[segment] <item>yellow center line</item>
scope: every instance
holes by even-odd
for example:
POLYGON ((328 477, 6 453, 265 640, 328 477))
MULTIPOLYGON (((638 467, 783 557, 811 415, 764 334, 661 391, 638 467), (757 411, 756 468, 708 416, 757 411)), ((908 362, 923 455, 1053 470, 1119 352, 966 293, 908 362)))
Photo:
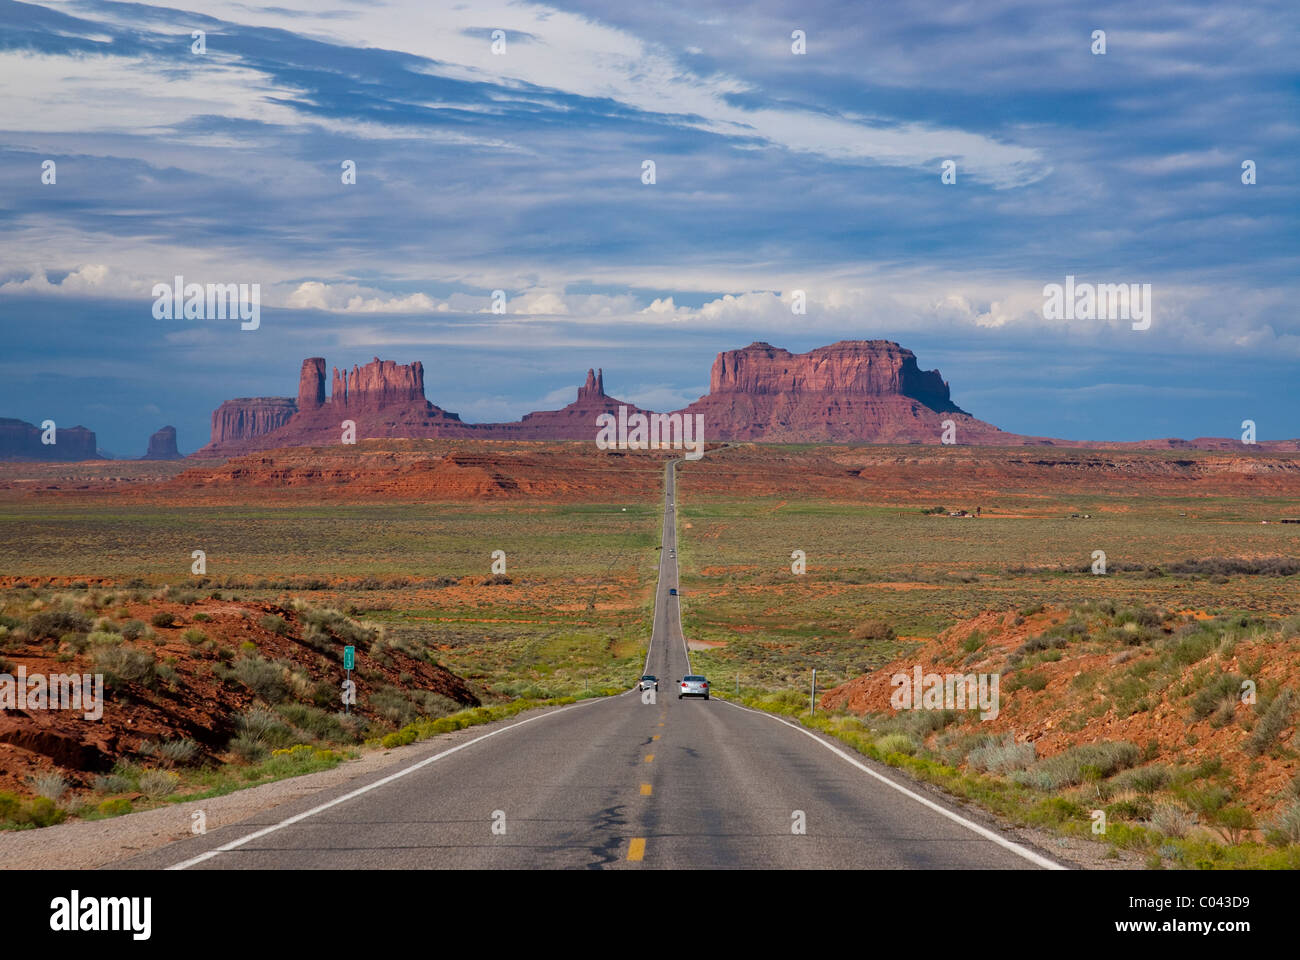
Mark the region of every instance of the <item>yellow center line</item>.
POLYGON ((652 762, 654 758, 654 754, 647 754, 644 759, 644 762, 652 762))
POLYGON ((642 783, 640 786, 640 795, 644 796, 648 796, 652 795, 652 785, 647 783, 642 783))
POLYGON ((660 740, 660 735, 657 734, 652 736, 652 740, 656 742, 659 738, 660 740))
POLYGON ((638 861, 642 860, 644 855, 646 842, 644 838, 633 838, 630 842, 627 857, 628 861, 638 861))

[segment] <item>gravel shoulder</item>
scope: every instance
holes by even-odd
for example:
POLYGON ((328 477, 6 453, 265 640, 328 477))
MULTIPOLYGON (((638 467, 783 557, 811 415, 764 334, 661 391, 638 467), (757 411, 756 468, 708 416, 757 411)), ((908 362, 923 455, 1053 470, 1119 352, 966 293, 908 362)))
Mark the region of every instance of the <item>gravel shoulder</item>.
POLYGON ((469 727, 394 749, 372 748, 330 770, 284 779, 220 796, 180 803, 103 820, 70 822, 46 828, 0 832, 0 869, 97 869, 191 836, 194 812, 203 811, 207 832, 229 825, 324 790, 379 778, 386 772, 524 718, 563 708, 554 706, 524 712, 514 717, 469 727))

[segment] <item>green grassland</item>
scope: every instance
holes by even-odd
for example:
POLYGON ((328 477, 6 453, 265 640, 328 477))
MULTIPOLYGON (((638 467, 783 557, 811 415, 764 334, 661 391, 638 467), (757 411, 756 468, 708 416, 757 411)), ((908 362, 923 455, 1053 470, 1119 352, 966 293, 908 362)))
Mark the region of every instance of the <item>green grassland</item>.
POLYGON ((813 666, 827 686, 894 658, 905 638, 930 637, 958 621, 991 610, 1013 610, 1042 603, 1068 605, 1091 599, 1110 599, 1123 604, 1220 612, 1246 610, 1289 616, 1297 611, 1300 563, 1269 563, 1270 558, 1300 558, 1300 527, 1258 521, 1262 510, 1277 515, 1283 506, 1244 500, 1197 501, 1194 511, 1181 504, 1156 504, 1137 498, 1102 497, 1080 510, 1093 518, 992 516, 970 519, 923 514, 920 509, 812 501, 691 501, 688 476, 682 484, 679 538, 685 632, 689 639, 727 644, 693 655, 696 669, 710 669, 730 685, 736 677, 761 689, 806 688, 813 666), (1093 550, 1106 552, 1107 575, 1092 574, 1093 550), (792 573, 793 551, 806 553, 806 573, 792 573), (1239 557, 1241 573, 1223 561, 1239 557), (897 637, 872 626, 882 620, 897 637))
POLYGON ((422 505, 234 507, 7 505, 0 514, 0 575, 28 578, 34 587, 43 577, 104 578, 142 591, 164 585, 205 594, 216 588, 228 599, 278 600, 288 594, 316 604, 337 607, 381 624, 396 642, 435 648, 439 660, 489 698, 570 696, 613 683, 626 686, 640 670, 651 621, 661 504, 631 503, 627 505, 422 505), (191 575, 191 553, 198 548, 206 552, 206 577, 191 575), (493 551, 506 552, 506 575, 493 577, 493 551))

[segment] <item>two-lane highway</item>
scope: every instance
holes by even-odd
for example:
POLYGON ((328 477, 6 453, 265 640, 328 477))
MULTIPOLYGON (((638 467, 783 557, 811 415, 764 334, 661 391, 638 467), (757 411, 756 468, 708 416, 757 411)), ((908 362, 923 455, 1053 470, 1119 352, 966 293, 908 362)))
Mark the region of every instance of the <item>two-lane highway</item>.
POLYGON ((112 865, 118 867, 209 869, 360 868, 1037 868, 1054 863, 907 785, 902 778, 781 719, 719 700, 677 700, 677 682, 690 668, 680 624, 676 551, 675 463, 667 465, 661 558, 646 671, 661 678, 658 696, 648 704, 636 691, 534 715, 484 733, 463 730, 454 746, 430 742, 404 766, 276 808, 266 814, 112 865))

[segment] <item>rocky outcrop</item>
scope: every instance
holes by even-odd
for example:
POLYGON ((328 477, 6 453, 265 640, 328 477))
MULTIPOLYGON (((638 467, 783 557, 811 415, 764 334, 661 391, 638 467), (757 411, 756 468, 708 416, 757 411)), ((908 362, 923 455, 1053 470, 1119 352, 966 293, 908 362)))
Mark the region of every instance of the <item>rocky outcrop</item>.
POLYGON ((294 399, 285 397, 264 397, 260 398, 239 398, 225 402, 212 413, 210 444, 222 444, 237 443, 267 436, 286 424, 298 410, 294 399))
POLYGON ((577 402, 581 403, 585 401, 601 400, 606 397, 603 382, 603 370, 592 371, 589 367, 585 384, 578 389, 577 402))
MULTIPOLYGON (((334 389, 330 403, 345 406, 350 410, 377 409, 384 407, 425 403, 423 364, 419 361, 409 364, 399 364, 394 361, 382 361, 375 357, 372 362, 360 367, 355 365, 346 375, 346 380, 334 369, 334 389), (346 381, 346 391, 340 399, 340 385, 346 381)), ((321 364, 321 383, 323 391, 323 358, 321 364)))
POLYGON ((52 445, 42 443, 43 430, 35 425, 15 418, 0 418, 0 460, 75 461, 98 459, 96 433, 81 426, 66 428, 55 428, 52 445))
POLYGON ((948 385, 936 370, 921 371, 912 352, 891 341, 874 340, 870 341, 844 341, 797 355, 763 342, 756 342, 745 348, 718 354, 711 372, 710 395, 740 393, 754 395, 832 395, 840 397, 907 396, 939 412, 963 412, 951 402, 948 385))
POLYGON ((319 408, 325 403, 325 358, 315 357, 304 360, 300 375, 297 404, 298 411, 307 411, 319 408))
MULTIPOLYGON (((705 442, 741 441, 909 444, 1110 446, 1139 448, 1147 445, 1065 441, 1008 433, 967 413, 952 401, 949 385, 936 370, 921 370, 912 351, 886 340, 847 340, 799 354, 761 342, 718 354, 712 368, 709 393, 676 413, 702 416, 705 442)), ((325 397, 325 360, 316 356, 302 362, 297 399, 267 398, 228 401, 213 414, 212 440, 195 457, 231 456, 287 446, 328 446, 342 443, 344 421, 355 425, 355 440, 385 438, 595 441, 598 416, 626 407, 628 415, 649 412, 607 394, 600 369, 589 369, 574 402, 559 410, 531 412, 515 422, 471 424, 426 400, 423 364, 375 360, 347 371, 333 368, 330 395, 325 397)), ((1195 441, 1169 440, 1148 442, 1159 449, 1203 448, 1259 452, 1297 448, 1295 441, 1262 442, 1249 449, 1234 441, 1203 438, 1195 441)))
POLYGON ((953 421, 952 437, 956 444, 1026 443, 1035 439, 1004 432, 967 414, 951 401, 949 387, 937 371, 921 371, 912 352, 889 340, 843 341, 798 355, 759 341, 743 349, 719 354, 712 368, 709 394, 687 407, 684 413, 704 415, 704 436, 710 440, 750 440, 776 442, 826 442, 941 443, 945 421, 953 421))
POLYGON ((428 402, 424 395, 424 371, 422 363, 401 364, 376 358, 372 362, 345 372, 333 367, 330 395, 325 397, 325 358, 307 358, 300 371, 298 401, 272 398, 255 401, 230 401, 214 414, 211 441, 194 455, 198 457, 221 457, 286 446, 328 446, 342 443, 344 421, 354 424, 356 440, 406 437, 410 438, 475 435, 480 426, 464 424, 459 417, 428 402), (239 414, 238 404, 248 404, 249 424, 234 424, 239 414), (263 403, 281 406, 257 406, 263 403))
POLYGON ((177 446, 177 436, 175 427, 170 425, 163 427, 151 436, 146 454, 140 459, 149 460, 170 460, 181 459, 177 446))

